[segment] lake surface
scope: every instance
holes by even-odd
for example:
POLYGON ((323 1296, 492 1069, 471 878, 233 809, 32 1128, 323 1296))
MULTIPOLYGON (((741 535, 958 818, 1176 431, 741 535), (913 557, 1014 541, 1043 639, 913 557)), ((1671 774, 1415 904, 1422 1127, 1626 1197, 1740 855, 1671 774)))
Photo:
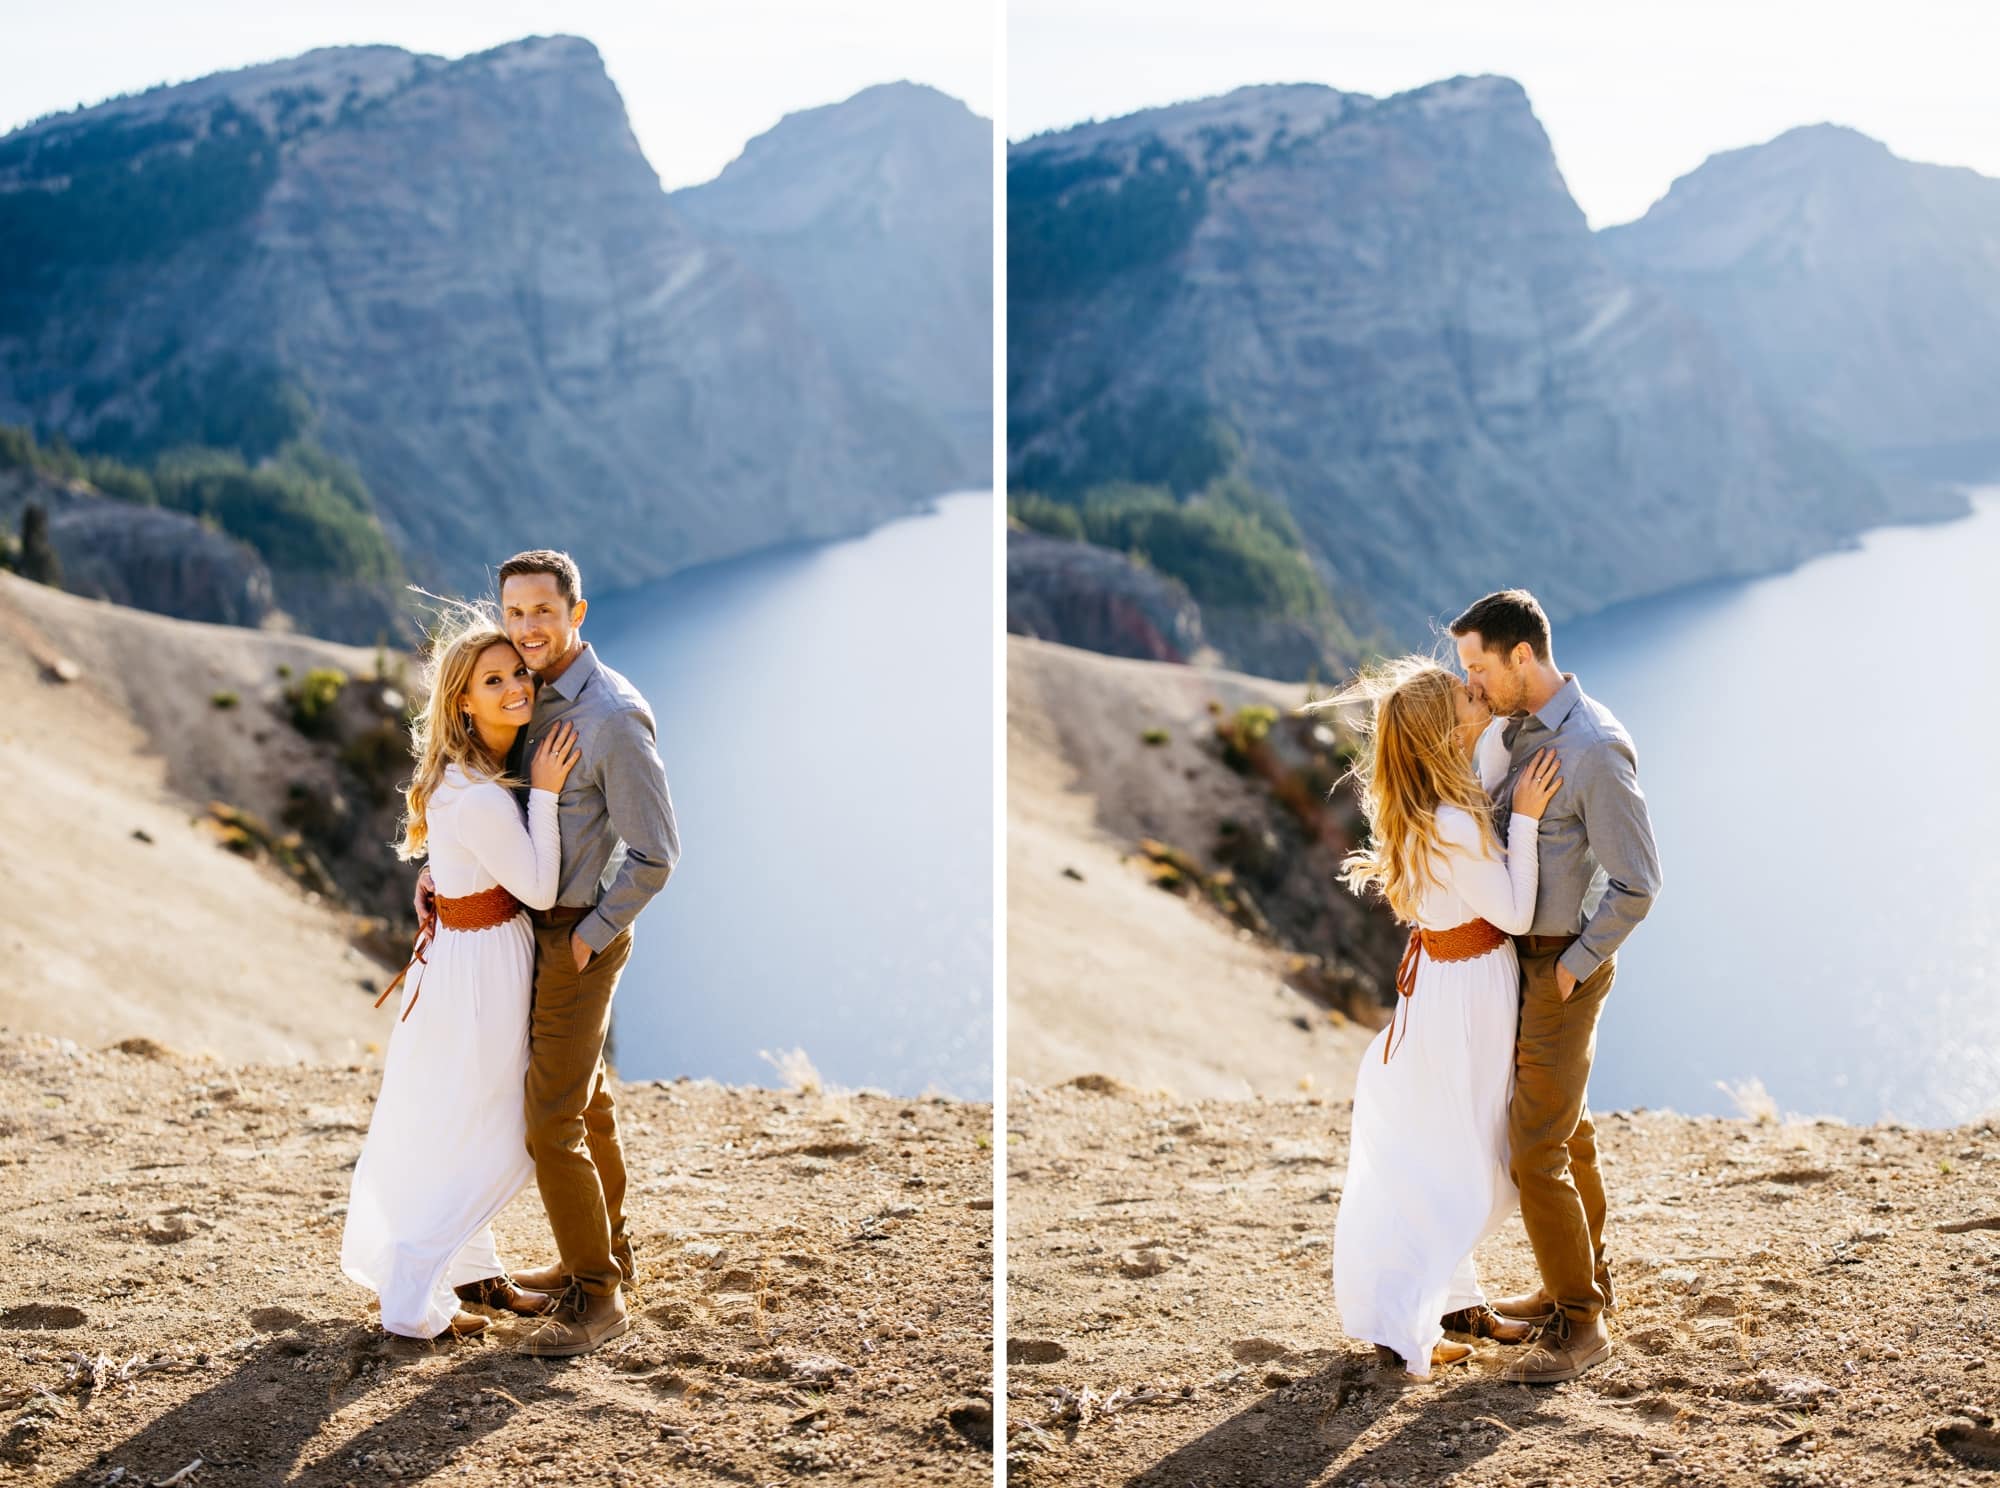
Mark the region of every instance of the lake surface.
POLYGON ((1600 1031, 1590 1097, 1595 1108, 1646 1106, 1703 1114, 1735 1111, 1716 1083, 1760 1079, 1782 1112, 1946 1126, 2000 1110, 2000 788, 1995 745, 2000 733, 2000 486, 1976 492, 1973 516, 1947 524, 1871 532, 1857 550, 1828 555, 1784 576, 1686 591, 1559 628, 1556 660, 1621 719, 1634 737, 1663 862, 1664 894, 1627 944, 1600 1031))
POLYGON ((731 1083, 780 1083, 764 1052, 802 1049, 830 1084, 986 1100, 992 1096, 994 509, 990 493, 944 496, 929 513, 898 521, 857 540, 757 554, 592 602, 584 633, 651 701, 683 841, 683 860, 645 915, 615 1001, 615 1060, 624 1079, 706 1075, 731 1083))

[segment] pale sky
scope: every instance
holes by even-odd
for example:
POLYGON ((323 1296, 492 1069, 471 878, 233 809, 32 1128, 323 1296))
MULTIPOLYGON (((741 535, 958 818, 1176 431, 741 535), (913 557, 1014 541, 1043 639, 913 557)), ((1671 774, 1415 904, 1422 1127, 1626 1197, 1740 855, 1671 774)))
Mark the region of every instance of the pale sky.
POLYGON ((287 57, 324 45, 378 43, 454 58, 534 34, 577 34, 595 43, 624 99, 639 143, 669 189, 711 179, 755 136, 795 110, 839 101, 873 84, 904 79, 929 84, 994 117, 999 0, 849 0, 837 6, 808 0, 585 0, 274 0, 75 0, 35 4, 9 3, 0 60, 0 134, 41 115, 170 81, 287 57))
POLYGON ((1776 0, 1682 0, 1673 4, 1610 0, 1401 0, 1385 4, 1332 0, 1007 0, 1007 137, 1013 139, 1082 121, 1219 93, 1247 83, 1310 82, 1381 96, 1460 74, 1500 73, 1524 85, 1572 192, 1595 227, 1631 220, 1713 152, 1763 142, 1797 125, 1834 121, 1867 132, 1904 158, 1973 168, 2000 178, 2000 7, 1991 0, 1903 0, 1815 6, 1776 0))

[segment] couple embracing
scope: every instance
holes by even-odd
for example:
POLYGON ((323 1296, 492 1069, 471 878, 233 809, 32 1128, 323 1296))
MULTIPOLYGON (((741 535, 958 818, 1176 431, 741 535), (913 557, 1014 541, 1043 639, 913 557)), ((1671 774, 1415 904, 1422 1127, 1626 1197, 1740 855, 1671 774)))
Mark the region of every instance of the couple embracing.
POLYGON ((1464 679, 1425 658, 1407 657, 1366 676, 1335 700, 1372 702, 1372 728, 1356 770, 1371 840, 1342 865, 1350 889, 1378 888, 1412 935, 1398 977, 1397 1014, 1364 1055, 1355 1093, 1349 1164, 1336 1222, 1333 1285, 1342 1328, 1420 1378, 1473 1352, 1446 1333, 1526 1346, 1501 1372, 1510 1381, 1540 1385, 1575 1378, 1611 1354, 1603 1313, 1614 1302, 1604 1242, 1606 1205, 1586 1091, 1600 1013, 1615 976, 1615 953, 1658 894, 1660 869, 1631 739, 1615 718, 1555 665, 1547 616, 1527 591, 1507 590, 1481 599, 1450 625, 1464 679), (1541 1279, 1534 1293, 1487 1303, 1472 1252, 1518 1205, 1541 1279))
POLYGON ((586 613, 577 566, 565 553, 541 550, 519 554, 499 568, 499 620, 481 606, 455 606, 432 643, 429 696, 412 732, 415 761, 398 855, 428 860, 416 893, 420 932, 412 963, 383 996, 404 987, 369 1131, 354 1174, 341 1255, 344 1274, 377 1294, 384 1329, 413 1339, 471 1335, 487 1327, 486 1309, 526 1318, 520 1349, 543 1357, 587 1353, 630 1327, 622 1292, 637 1274, 624 1211, 626 1171, 603 1057, 616 982, 631 953, 633 921, 674 871, 680 844, 650 708, 630 683, 599 661, 579 631, 586 613), (532 1178, 538 1185, 559 1255, 552 1264, 511 1274, 498 1254, 491 1223, 532 1178))

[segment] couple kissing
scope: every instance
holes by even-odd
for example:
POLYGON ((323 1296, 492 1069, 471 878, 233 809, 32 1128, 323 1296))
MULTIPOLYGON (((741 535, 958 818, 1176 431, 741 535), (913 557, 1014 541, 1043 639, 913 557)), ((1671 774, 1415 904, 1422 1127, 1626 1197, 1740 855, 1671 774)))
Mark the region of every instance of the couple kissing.
POLYGON ((600 661, 580 633, 587 609, 577 566, 564 552, 536 550, 511 557, 498 571, 498 606, 450 605, 430 644, 427 699, 413 727, 414 774, 407 788, 400 858, 427 860, 416 890, 420 930, 411 963, 382 996, 403 992, 367 1137, 353 1177, 340 1263, 346 1276, 377 1294, 386 1331, 418 1339, 478 1334, 493 1311, 521 1318, 520 1351, 545 1357, 586 1353, 629 1329, 625 1291, 638 1274, 624 1208, 626 1169, 604 1058, 616 982, 631 954, 634 921, 672 874, 681 848, 651 710, 632 684, 600 661), (538 1186, 559 1255, 549 1265, 511 1273, 497 1251, 491 1223, 532 1178, 538 1186))
POLYGON ((1480 599, 1450 625, 1463 678, 1426 657, 1406 657, 1374 669, 1328 702, 1371 705, 1363 752, 1354 769, 1370 840, 1343 862, 1343 879, 1357 894, 1375 888, 1412 932, 1397 980, 1396 1015, 1370 1046, 1357 1077, 1348 1168, 1336 1221, 1333 1280, 1341 1328, 1417 1378, 1470 1357, 1473 1345, 1444 1335, 1526 1346, 1500 1373, 1509 1381, 1542 1385, 1578 1377, 1612 1352, 1603 1314, 1614 1300, 1605 1247, 1606 1202, 1586 1093, 1600 1015, 1614 980, 1616 953, 1658 895, 1661 873, 1632 740, 1613 715, 1555 665, 1548 617, 1529 592, 1509 589, 1480 599), (1535 1292, 1488 1303, 1472 1254, 1518 1207, 1541 1277, 1535 1292))

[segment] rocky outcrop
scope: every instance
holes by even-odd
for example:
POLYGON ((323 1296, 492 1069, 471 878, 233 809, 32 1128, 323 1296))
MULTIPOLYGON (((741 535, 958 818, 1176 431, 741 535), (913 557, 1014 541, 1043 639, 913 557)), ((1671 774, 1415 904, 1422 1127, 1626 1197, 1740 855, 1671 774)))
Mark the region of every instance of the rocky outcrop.
POLYGON ((0 471, 0 520, 10 529, 18 526, 21 509, 33 502, 49 513, 49 535, 61 564, 63 588, 72 593, 184 619, 255 627, 275 620, 272 575, 253 550, 184 514, 107 498, 80 484, 59 481, 22 470, 0 471))
MULTIPOLYGON (((935 433, 859 385, 786 291, 674 206, 640 151, 597 51, 576 37, 534 38, 453 62, 382 47, 332 49, 66 114, 0 140, 0 237, 22 268, 0 292, 0 422, 30 423, 84 446, 146 445, 178 419, 226 429, 247 455, 303 407, 319 442, 363 473, 383 526, 418 581, 482 590, 491 564, 521 546, 567 546, 594 587, 626 585, 753 548, 852 533, 899 514, 961 478, 961 462, 935 433), (76 162, 107 156, 121 162, 121 194, 91 195, 76 162), (201 402, 221 368, 261 394, 219 410, 201 402), (119 216, 156 195, 158 210, 119 216)), ((348 601, 304 590, 296 603, 280 574, 280 599, 337 615, 348 601)), ((374 628, 359 620, 346 633, 371 640, 374 628)))
POLYGON ((1831 124, 1794 129, 1763 145, 1718 154, 1678 182, 1641 220, 1599 234, 1609 252, 1698 316, 1764 388, 1785 398, 1823 431, 1897 464, 1922 452, 1967 479, 1991 478, 2000 468, 2000 181, 1963 169, 1905 161, 1866 135, 1831 124))
POLYGON ((1763 392, 1701 321, 1625 268, 1587 228, 1521 88, 1504 78, 1458 78, 1382 100, 1313 86, 1263 87, 1026 140, 1009 154, 1010 483, 1048 492, 1121 477, 1172 484, 1237 470, 1287 506, 1337 605, 1356 623, 1416 644, 1472 597, 1505 584, 1531 585, 1559 619, 1704 579, 1774 570, 1841 543, 1868 525, 1941 510, 1937 497, 1885 487, 1763 392))
POLYGON ((179 513, 101 501, 76 505, 51 521, 51 535, 63 564, 64 587, 70 592, 191 620, 255 627, 271 617, 274 607, 270 572, 249 548, 179 513))
POLYGON ((1009 633, 1113 655, 1160 661, 1188 661, 1203 647, 1201 612, 1183 585, 1106 548, 1013 529, 1007 537, 1007 623, 1009 633))
POLYGON ((845 103, 794 113, 749 145, 714 181, 673 193, 671 204, 782 287, 808 323, 834 352, 844 371, 909 422, 932 428, 953 453, 955 482, 985 488, 992 472, 992 122, 933 88, 901 81, 867 89, 845 103))

